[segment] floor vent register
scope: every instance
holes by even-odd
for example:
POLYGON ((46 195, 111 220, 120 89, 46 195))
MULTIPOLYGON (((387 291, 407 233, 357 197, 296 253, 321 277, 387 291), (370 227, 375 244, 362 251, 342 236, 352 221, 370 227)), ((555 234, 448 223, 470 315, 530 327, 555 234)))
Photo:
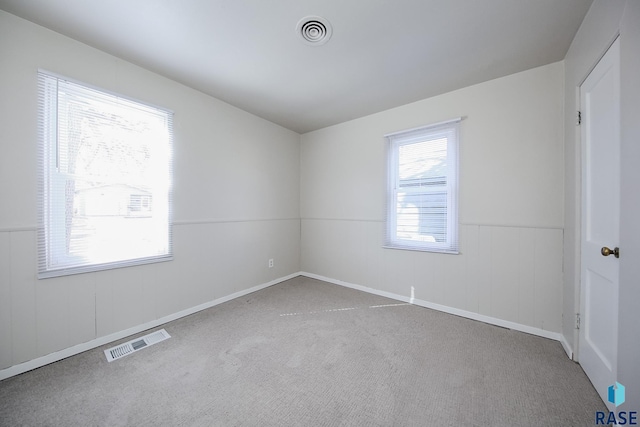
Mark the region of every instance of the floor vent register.
POLYGON ((108 363, 116 360, 140 350, 170 338, 170 335, 163 329, 157 331, 142 337, 139 337, 123 344, 104 350, 108 363))

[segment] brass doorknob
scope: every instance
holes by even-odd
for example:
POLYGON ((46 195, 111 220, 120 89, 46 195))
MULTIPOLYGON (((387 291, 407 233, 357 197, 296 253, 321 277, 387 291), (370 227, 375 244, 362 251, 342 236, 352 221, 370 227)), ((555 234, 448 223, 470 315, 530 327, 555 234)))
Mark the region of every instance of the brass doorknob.
POLYGON ((619 258, 619 248, 617 247, 616 246, 613 250, 607 247, 602 247, 601 250, 601 254, 604 256, 614 255, 616 257, 614 258, 619 258))

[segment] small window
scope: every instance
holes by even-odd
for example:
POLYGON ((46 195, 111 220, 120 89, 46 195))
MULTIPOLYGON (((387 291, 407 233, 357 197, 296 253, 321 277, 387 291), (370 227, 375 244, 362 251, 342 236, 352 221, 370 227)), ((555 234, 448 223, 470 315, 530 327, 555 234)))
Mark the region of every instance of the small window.
POLYGON ((171 200, 172 170, 172 113, 107 93, 43 72, 39 72, 40 146, 40 192, 38 245, 39 257, 39 277, 43 278, 168 260, 172 257, 171 200))
POLYGON ((437 252, 458 253, 458 217, 457 213, 458 173, 458 124, 460 119, 387 135, 388 147, 388 180, 386 238, 386 247, 437 252))

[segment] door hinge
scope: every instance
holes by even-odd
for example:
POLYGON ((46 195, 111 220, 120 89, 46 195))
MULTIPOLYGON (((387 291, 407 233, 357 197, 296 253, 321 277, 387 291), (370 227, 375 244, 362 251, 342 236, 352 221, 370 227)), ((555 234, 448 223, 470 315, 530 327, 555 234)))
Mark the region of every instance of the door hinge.
POLYGON ((582 120, 582 116, 581 111, 577 111, 577 123, 575 124, 580 125, 581 125, 582 120))
POLYGON ((581 318, 580 313, 576 313, 576 329, 578 329, 579 331, 581 324, 581 318))

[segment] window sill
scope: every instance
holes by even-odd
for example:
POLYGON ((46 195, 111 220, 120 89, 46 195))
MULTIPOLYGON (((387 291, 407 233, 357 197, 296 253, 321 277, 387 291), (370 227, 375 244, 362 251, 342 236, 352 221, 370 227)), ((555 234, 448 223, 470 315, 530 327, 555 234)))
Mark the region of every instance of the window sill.
POLYGON ((162 262, 173 261, 173 255, 165 255, 163 256, 145 258, 116 262, 83 266, 55 269, 44 271, 38 273, 38 279, 44 279, 93 272, 143 265, 162 262))
POLYGON ((401 250, 410 251, 427 252, 443 254, 459 255, 461 253, 457 250, 452 250, 436 248, 415 247, 409 246, 383 245, 383 249, 388 249, 401 250))

